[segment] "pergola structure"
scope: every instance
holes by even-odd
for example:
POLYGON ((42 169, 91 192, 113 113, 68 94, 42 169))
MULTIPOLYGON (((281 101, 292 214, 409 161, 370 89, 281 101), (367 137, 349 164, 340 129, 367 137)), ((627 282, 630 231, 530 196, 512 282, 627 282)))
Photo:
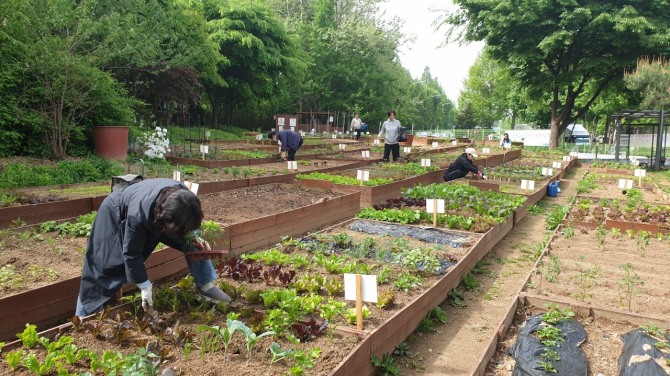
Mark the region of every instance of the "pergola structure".
POLYGON ((665 159, 664 151, 666 146, 667 129, 664 130, 664 110, 623 110, 608 117, 608 128, 613 121, 615 130, 615 160, 619 161, 619 156, 622 140, 622 124, 624 120, 627 122, 625 125, 627 129, 625 143, 626 148, 630 148, 630 130, 634 127, 652 127, 652 135, 650 159, 653 160, 654 171, 659 171, 661 164, 661 158, 665 159), (643 119, 658 119, 658 123, 635 123, 635 121, 643 119))

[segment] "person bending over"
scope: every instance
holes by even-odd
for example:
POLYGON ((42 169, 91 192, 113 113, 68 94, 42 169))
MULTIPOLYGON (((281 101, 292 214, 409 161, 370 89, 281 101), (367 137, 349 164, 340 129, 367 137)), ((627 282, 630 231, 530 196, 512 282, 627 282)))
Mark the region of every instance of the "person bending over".
POLYGON ((281 144, 281 150, 280 157, 285 160, 294 161, 296 153, 303 144, 303 140, 302 136, 298 133, 294 132, 290 130, 283 130, 279 131, 269 131, 268 138, 274 141, 280 140, 281 144))
MULTIPOLYGON (((127 283, 135 283, 141 291, 142 305, 146 311, 153 307, 152 283, 149 279, 144 263, 160 242, 185 253, 200 250, 211 250, 209 244, 198 236, 203 216, 199 198, 180 182, 169 179, 160 178, 141 181, 115 191, 105 198, 99 208, 88 239, 75 315, 81 318, 96 312, 127 283)), ((186 261, 190 271, 194 278, 199 298, 212 302, 231 301, 230 297, 213 284, 217 276, 216 272, 210 260, 191 260, 186 256, 186 261)))
POLYGON ((452 163, 451 163, 443 177, 444 181, 447 182, 464 177, 470 172, 477 174, 480 178, 482 175, 481 171, 474 164, 472 161, 477 157, 477 155, 474 148, 466 148, 464 153, 463 153, 452 163))

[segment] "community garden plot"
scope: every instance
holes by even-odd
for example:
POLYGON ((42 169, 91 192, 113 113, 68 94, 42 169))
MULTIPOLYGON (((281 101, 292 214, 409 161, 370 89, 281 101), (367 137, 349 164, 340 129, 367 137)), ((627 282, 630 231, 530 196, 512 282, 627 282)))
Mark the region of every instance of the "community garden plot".
MULTIPOLYGON (((512 354, 519 358, 519 348, 514 348, 519 344, 520 332, 527 330, 531 317, 557 311, 574 315, 571 321, 576 322, 575 327, 582 327, 586 336, 576 351, 584 355, 569 358, 581 358, 580 364, 588 365, 583 375, 613 375, 620 374, 620 366, 629 362, 619 360, 624 350, 624 338, 638 335, 649 338, 649 344, 658 344, 658 349, 651 345, 644 350, 638 349, 648 354, 659 353, 657 361, 650 357, 640 356, 630 363, 638 367, 644 362, 655 363, 667 373, 670 369, 667 363, 667 353, 663 354, 663 342, 667 342, 667 331, 663 328, 668 322, 660 321, 654 322, 643 316, 637 315, 622 314, 601 309, 591 310, 584 306, 576 305, 568 305, 563 302, 554 302, 531 297, 522 297, 513 305, 507 322, 502 322, 502 336, 495 352, 491 354, 491 359, 487 362, 486 356, 474 374, 478 375, 503 376, 517 374, 519 365, 512 354)), ((551 374, 551 368, 555 369, 563 359, 551 356, 556 348, 547 342, 548 346, 538 346, 534 366, 533 374, 551 374)), ((537 331, 532 334, 539 341, 552 341, 548 337, 551 331, 542 331, 543 340, 537 331)), ((560 332, 559 346, 566 346, 567 333, 560 332)), ((527 366, 534 363, 521 360, 527 366)), ((552 324, 546 324, 547 328, 552 324)))
MULTIPOLYGON (((238 258, 230 258, 216 266, 221 275, 220 286, 236 299, 233 304, 215 306, 197 303, 190 292, 194 289, 187 278, 173 286, 157 286, 154 301, 158 313, 152 319, 140 311, 137 299, 127 313, 98 316, 60 335, 72 338, 78 349, 86 349, 80 359, 63 367, 80 372, 97 367, 105 372, 135 360, 145 372, 151 367, 171 368, 181 374, 198 374, 235 367, 237 374, 285 374, 291 369, 302 369, 310 374, 337 374, 342 367, 361 367, 370 369, 369 349, 359 346, 375 341, 388 342, 387 332, 398 328, 391 323, 398 318, 398 313, 416 301, 422 290, 431 289, 446 294, 438 283, 451 269, 476 243, 482 246, 481 235, 462 233, 442 233, 451 240, 438 246, 403 237, 363 234, 355 229, 357 221, 305 238, 284 240, 277 247, 238 258), (346 285, 341 277, 345 273, 376 273, 380 285, 378 303, 367 303, 363 311, 364 331, 357 330, 352 322, 353 303, 342 298, 346 285), (361 356, 350 357, 352 352, 364 351, 363 365, 359 364, 361 356), (137 347, 148 349, 159 357, 154 359, 137 347), (240 328, 227 340, 223 333, 231 334, 233 328, 240 328), (290 342, 291 338, 301 338, 301 343, 290 342), (376 327, 387 327, 382 333, 376 327), (105 361, 102 365, 99 361, 104 355, 105 361)), ((33 349, 18 349, 21 359, 34 356, 43 364, 47 352, 39 346, 33 349)), ((423 316, 415 307, 411 314, 423 316)), ((16 366, 22 373, 27 366, 16 366)), ((51 347, 52 352, 65 351, 51 347)))
POLYGON ((654 318, 670 318, 670 278, 666 266, 670 260, 670 243, 667 237, 660 235, 652 235, 645 231, 627 231, 616 228, 608 229, 601 227, 594 229, 583 228, 577 225, 567 224, 560 229, 548 246, 547 251, 538 263, 527 286, 527 291, 533 294, 561 300, 572 301, 596 307, 642 314, 654 318))
POLYGON ((658 190, 657 186, 650 175, 646 175, 646 170, 637 170, 640 171, 645 171, 645 176, 639 176, 589 172, 585 175, 584 179, 579 182, 577 187, 579 195, 583 196, 623 200, 627 199, 627 191, 636 190, 641 194, 640 200, 649 203, 664 203, 665 199, 662 193, 658 190))
POLYGON ((670 206, 662 204, 658 205, 651 205, 641 201, 641 191, 636 189, 630 189, 623 195, 624 200, 614 199, 602 199, 577 196, 575 203, 568 213, 567 220, 584 224, 592 228, 601 226, 607 229, 617 228, 624 233, 630 231, 636 232, 643 231, 655 235, 659 232, 666 233, 670 230, 670 206))

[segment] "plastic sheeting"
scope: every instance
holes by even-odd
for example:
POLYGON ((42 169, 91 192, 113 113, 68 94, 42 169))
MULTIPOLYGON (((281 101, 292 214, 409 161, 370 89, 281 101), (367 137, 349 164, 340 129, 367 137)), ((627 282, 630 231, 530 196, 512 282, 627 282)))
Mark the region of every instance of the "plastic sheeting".
POLYGON ((470 236, 451 232, 445 230, 434 228, 429 228, 398 224, 388 223, 382 223, 363 220, 356 220, 348 226, 350 230, 371 234, 384 235, 388 235, 396 237, 400 237, 407 236, 427 243, 444 244, 454 248, 470 247, 472 241, 470 236))
MULTIPOLYGON (((619 370, 618 376, 636 376, 640 375, 651 376, 668 376, 668 366, 664 369, 659 363, 666 365, 666 359, 670 359, 670 355, 662 352, 655 346, 658 340, 639 329, 636 329, 620 336, 624 344, 621 355, 618 362, 619 370)), ((668 341, 668 336, 664 339, 668 341)))
POLYGON ((516 360, 513 376, 534 376, 555 375, 586 376, 588 367, 585 355, 579 347, 586 339, 586 333, 582 325, 574 319, 564 321, 553 326, 561 330, 565 341, 560 343, 558 347, 551 347, 550 350, 555 351, 560 356, 560 361, 550 362, 558 373, 548 373, 544 371, 540 361, 546 361, 540 357, 546 350, 534 333, 547 325, 542 322, 542 314, 532 316, 520 329, 517 340, 512 348, 508 349, 508 354, 516 360))

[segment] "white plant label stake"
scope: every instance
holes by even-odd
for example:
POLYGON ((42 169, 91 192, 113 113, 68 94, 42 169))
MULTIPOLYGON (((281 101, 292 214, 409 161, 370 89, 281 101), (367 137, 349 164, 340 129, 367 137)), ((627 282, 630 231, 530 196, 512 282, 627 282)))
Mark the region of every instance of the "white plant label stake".
POLYGON ((370 158, 370 152, 369 150, 365 150, 360 153, 362 153, 362 157, 365 158, 370 158))
POLYGON ((452 145, 455 146, 459 143, 455 140, 453 142, 452 140, 452 145))
POLYGON ((336 139, 337 137, 336 133, 335 135, 334 133, 331 137, 332 139, 336 139))
POLYGON ((368 181, 370 172, 369 170, 357 170, 357 180, 360 180, 360 185, 362 186, 364 181, 368 181))
POLYGON ((257 141, 261 141, 263 139, 263 135, 262 134, 258 134, 257 136, 256 134, 256 139, 257 141))
POLYGON ((639 181, 639 187, 642 187, 642 178, 646 176, 646 170, 644 169, 635 169, 634 172, 634 176, 638 177, 639 181))
POLYGON ((424 167, 430 167, 431 165, 431 159, 421 159, 421 166, 424 167))
POLYGON ((426 213, 433 213, 433 226, 437 228, 437 213, 444 214, 445 212, 445 199, 426 199, 426 213))
POLYGON ((521 182, 520 189, 525 190, 534 190, 535 184, 536 183, 532 180, 521 180, 521 182))
POLYGON ((411 147, 403 147, 403 152, 406 153, 411 153, 411 147))
POLYGON ((379 145, 380 144, 380 140, 379 139, 375 139, 374 142, 375 145, 379 145))
POLYGON ((571 157, 569 156, 563 156, 562 159, 564 161, 568 161, 568 163, 571 159, 571 157))
POLYGON ((491 150, 490 148, 483 148, 482 151, 483 154, 490 154, 491 150))
POLYGON ((377 275, 370 275, 352 274, 344 273, 344 280, 345 300, 356 300, 357 330, 363 330, 363 323, 362 302, 364 301, 374 303, 378 301, 377 275))
POLYGON ((181 181, 181 172, 179 171, 173 171, 173 180, 180 181, 181 181))
POLYGON ((202 159, 205 160, 205 154, 208 154, 208 145, 200 145, 200 151, 202 155, 202 159))
POLYGON ((550 168, 543 167, 542 170, 542 175, 545 176, 552 176, 553 174, 553 170, 554 169, 550 168))
POLYGON ((184 181, 184 183, 189 190, 193 193, 197 195, 199 187, 199 185, 200 184, 187 181, 184 181))
POLYGON ((297 171, 298 168, 297 161, 287 161, 288 167, 289 170, 293 170, 297 171))
POLYGON ((633 180, 627 179, 619 179, 618 187, 621 189, 632 189, 633 184, 633 180))
POLYGON ((346 149, 346 144, 339 144, 339 149, 342 150, 346 149))
POLYGON ((439 144, 438 142, 432 142, 432 147, 434 148, 438 148, 439 144))
POLYGON ((562 168, 562 163, 560 162, 553 162, 552 165, 553 168, 560 169, 562 168))

